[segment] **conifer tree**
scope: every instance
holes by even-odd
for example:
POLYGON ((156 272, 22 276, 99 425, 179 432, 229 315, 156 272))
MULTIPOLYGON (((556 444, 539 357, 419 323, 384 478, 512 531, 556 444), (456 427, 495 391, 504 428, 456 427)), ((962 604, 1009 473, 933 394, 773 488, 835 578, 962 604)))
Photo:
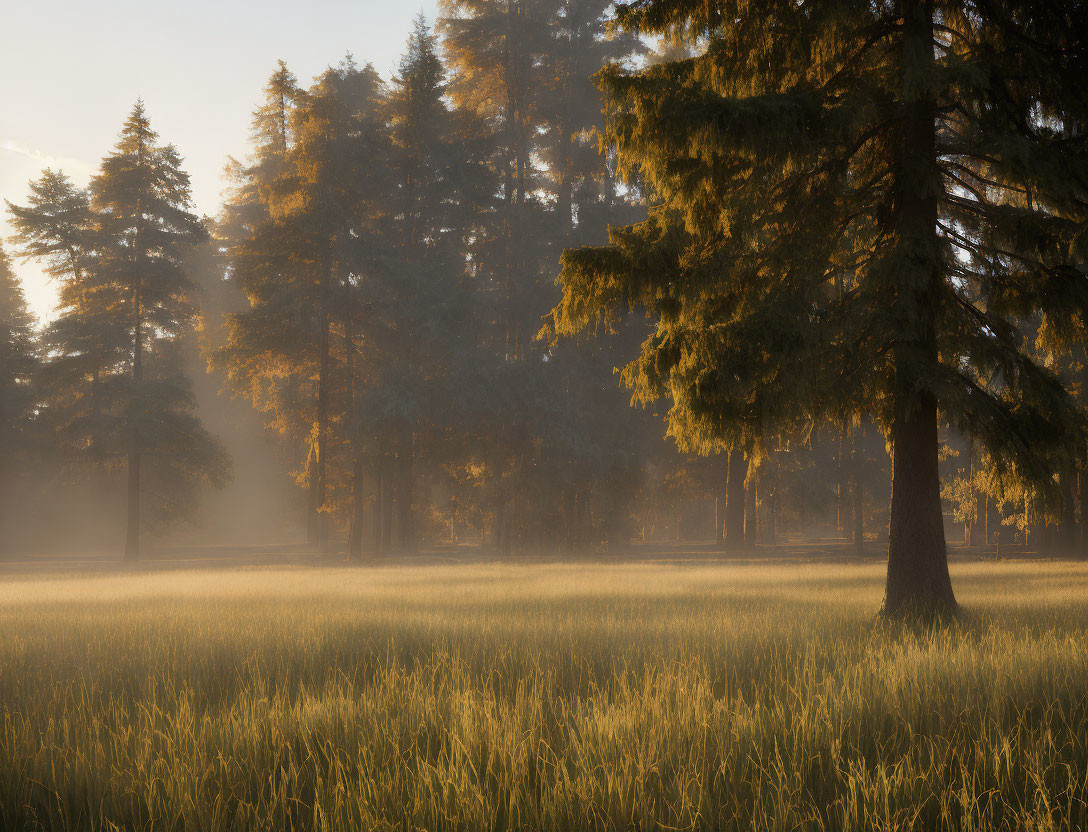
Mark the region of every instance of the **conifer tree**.
POLYGON ((436 38, 423 16, 417 17, 391 88, 388 109, 392 132, 391 165, 394 172, 390 255, 395 266, 371 274, 362 287, 367 296, 369 344, 381 352, 369 358, 370 367, 385 381, 363 404, 365 420, 388 428, 398 470, 394 486, 401 546, 412 546, 415 537, 413 503, 416 498, 416 469, 421 458, 433 464, 444 430, 464 416, 457 404, 467 397, 453 385, 467 385, 471 364, 482 357, 466 334, 468 326, 468 298, 464 287, 466 208, 471 208, 474 177, 446 97, 446 71, 436 51, 436 38))
POLYGON ((1083 84, 1085 6, 1079 2, 978 4, 947 0, 911 0, 861 5, 840 0, 811 4, 638 0, 617 8, 620 25, 647 34, 677 34, 706 42, 700 56, 629 72, 613 66, 602 77, 609 108, 608 137, 617 145, 622 170, 647 182, 654 204, 647 222, 612 231, 611 247, 568 251, 563 260, 564 299, 554 312, 559 332, 573 333, 632 304, 649 309, 658 325, 624 375, 638 398, 672 397, 671 432, 687 441, 754 441, 813 419, 872 412, 893 448, 886 614, 947 611, 956 607, 947 567, 937 462, 939 418, 952 422, 1042 489, 1052 488, 1051 462, 1081 453, 1081 417, 1063 386, 1027 349, 1017 322, 1034 315, 1058 340, 1083 338, 1088 299, 1083 271, 1088 158, 1084 151, 1088 95, 1083 84))
POLYGON ((37 374, 39 365, 38 352, 32 317, 27 308, 21 285, 13 271, 6 253, 0 247, 0 557, 6 553, 13 519, 8 512, 17 475, 30 461, 31 450, 29 440, 35 411, 37 374))
POLYGON ((615 222, 615 187, 607 156, 598 152, 599 132, 603 128, 602 97, 593 78, 608 63, 634 61, 646 51, 644 45, 630 33, 607 28, 607 15, 612 3, 608 0, 560 0, 549 10, 552 16, 540 59, 543 69, 537 106, 538 119, 546 130, 541 139, 539 155, 547 165, 547 187, 554 195, 559 236, 569 235, 577 224, 595 238, 609 221, 615 222))
POLYGON ((50 357, 42 375, 41 394, 46 407, 46 421, 57 434, 60 446, 78 454, 88 453, 93 460, 102 464, 110 421, 103 411, 101 380, 108 376, 125 339, 110 289, 94 279, 98 259, 96 222, 87 189, 77 188, 63 172, 46 169, 39 179, 31 182, 26 206, 7 204, 15 232, 12 239, 22 259, 39 261, 58 286, 58 300, 54 318, 43 330, 43 344, 50 357))
POLYGON ((263 102, 253 113, 251 123, 252 153, 245 164, 232 158, 228 160, 226 172, 232 184, 218 229, 220 236, 230 241, 238 241, 250 235, 255 227, 268 219, 272 188, 277 178, 284 173, 287 154, 294 142, 295 114, 302 95, 295 76, 281 59, 265 85, 263 102))
POLYGON ((91 206, 94 213, 96 258, 88 278, 93 305, 69 310, 76 331, 90 318, 95 318, 109 336, 110 376, 100 380, 102 407, 112 426, 112 452, 125 458, 128 516, 125 547, 125 559, 140 558, 144 495, 153 498, 152 520, 168 521, 189 511, 199 483, 223 484, 228 476, 228 458, 219 443, 204 430, 195 414, 191 388, 181 369, 177 339, 194 325, 193 287, 182 267, 186 252, 207 234, 190 210, 189 179, 173 146, 160 144, 139 101, 125 121, 117 144, 91 182, 91 206))
POLYGON ((308 491, 307 528, 309 540, 325 551, 329 540, 331 454, 344 437, 334 433, 334 425, 344 422, 346 358, 356 353, 343 332, 346 350, 333 349, 343 318, 333 313, 349 299, 344 290, 353 283, 354 260, 364 241, 374 239, 363 227, 366 206, 376 204, 372 178, 384 178, 388 169, 386 129, 380 113, 386 89, 371 65, 359 68, 348 60, 320 76, 312 89, 298 96, 291 129, 291 144, 270 187, 267 220, 258 223, 232 251, 232 274, 249 298, 250 309, 228 317, 229 339, 216 358, 236 390, 246 393, 279 431, 297 438, 306 448, 305 465, 298 478, 308 491))

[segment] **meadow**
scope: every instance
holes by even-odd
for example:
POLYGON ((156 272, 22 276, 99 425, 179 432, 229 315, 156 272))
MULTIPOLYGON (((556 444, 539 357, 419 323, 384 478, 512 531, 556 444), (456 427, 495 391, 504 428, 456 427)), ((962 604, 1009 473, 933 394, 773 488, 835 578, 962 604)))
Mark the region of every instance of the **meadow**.
POLYGON ((1088 564, 1050 562, 954 563, 953 578, 964 612, 959 622, 933 630, 892 627, 876 620, 884 578, 880 564, 662 562, 627 564, 465 564, 344 568, 290 567, 0 576, 0 830, 350 830, 896 830, 1088 829, 1088 564))

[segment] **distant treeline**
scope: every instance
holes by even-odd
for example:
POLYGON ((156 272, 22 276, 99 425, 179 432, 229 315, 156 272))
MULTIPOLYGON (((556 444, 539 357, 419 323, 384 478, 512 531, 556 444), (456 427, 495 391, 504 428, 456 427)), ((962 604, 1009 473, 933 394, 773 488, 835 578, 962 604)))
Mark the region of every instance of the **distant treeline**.
MULTIPOLYGON (((197 511, 203 492, 230 480, 230 449, 202 426, 188 375, 204 361, 220 389, 250 402, 276 440, 278 471, 296 484, 295 511, 314 547, 361 553, 475 540, 498 552, 593 550, 641 538, 713 538, 733 548, 774 541, 783 530, 863 537, 887 526, 895 406, 880 379, 895 336, 875 337, 860 312, 892 309, 865 276, 891 237, 862 223, 898 217, 889 171, 875 164, 873 183, 856 157, 821 165, 849 144, 857 125, 835 122, 822 150, 786 68, 823 73, 848 91, 866 83, 845 50, 808 65, 795 53, 777 55, 782 76, 764 77, 759 15, 732 22, 662 2, 621 10, 619 27, 603 0, 445 0, 435 31, 420 17, 391 81, 349 57, 304 87, 281 61, 253 117, 251 154, 228 165, 232 186, 218 218, 195 218, 178 151, 159 140, 138 103, 87 192, 52 170, 31 184, 26 204, 10 204, 16 256, 43 261, 61 289, 56 318, 35 329, 7 261, 3 261, 3 479, 12 494, 30 470, 47 481, 125 483, 128 520, 126 553, 138 556, 142 529, 159 532, 197 511), (752 112, 714 106, 748 95, 752 112), (824 212, 842 224, 809 228, 824 212), (834 76, 836 59, 856 75, 834 76)), ((941 411, 943 512, 979 544, 1003 528, 1078 547, 1079 463, 1063 457, 1048 488, 992 450, 995 430, 1023 442, 1023 409, 971 411, 968 383, 959 378, 968 418, 941 411)), ((962 334, 962 362, 991 349, 986 338, 1034 339, 1030 359, 1073 385, 1082 371, 1076 337, 1054 338, 1026 295, 998 310, 1019 315, 1011 332, 987 307, 985 279, 999 260, 961 216, 941 233, 963 250, 950 286, 978 309, 980 331, 962 334)), ((985 355, 969 385, 1038 385, 1015 359, 985 355)), ((872 20, 829 24, 828 44, 900 37, 872 20)), ((955 194, 1003 186, 962 172, 955 194)), ((882 122, 856 146, 880 160, 882 122)), ((1069 423, 1058 399, 1039 429, 1069 423)))

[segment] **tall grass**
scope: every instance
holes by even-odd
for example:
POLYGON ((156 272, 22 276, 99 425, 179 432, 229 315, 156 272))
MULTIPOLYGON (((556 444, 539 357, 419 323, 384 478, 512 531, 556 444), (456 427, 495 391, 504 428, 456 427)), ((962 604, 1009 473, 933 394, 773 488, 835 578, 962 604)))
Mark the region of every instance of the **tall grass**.
POLYGON ((219 570, 77 577, 7 578, 0 581, 0 829, 310 830, 895 829, 1088 829, 1088 567, 1076 564, 960 564, 953 573, 965 617, 950 628, 924 632, 887 629, 874 619, 883 586, 879 566, 471 565, 409 568, 219 570))

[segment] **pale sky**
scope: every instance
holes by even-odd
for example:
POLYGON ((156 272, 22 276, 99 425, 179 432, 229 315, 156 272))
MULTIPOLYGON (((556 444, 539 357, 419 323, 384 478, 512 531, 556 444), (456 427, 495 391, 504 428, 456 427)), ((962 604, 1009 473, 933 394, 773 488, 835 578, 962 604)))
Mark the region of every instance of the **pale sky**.
MULTIPOLYGON (((422 11, 433 24, 438 0, 221 0, 182 0, 151 2, 132 0, 0 0, 3 20, 0 24, 0 237, 11 255, 5 198, 17 204, 25 202, 27 182, 49 166, 62 169, 79 184, 85 185, 103 155, 113 146, 119 128, 137 98, 142 96, 154 129, 179 148, 191 177, 197 213, 217 214, 223 185, 221 174, 228 154, 241 159, 247 153, 250 115, 259 102, 263 85, 281 57, 304 84, 350 52, 360 66, 369 62, 388 80, 404 48, 412 19, 422 11)), ((36 265, 14 263, 35 314, 48 318, 55 293, 36 265)))

